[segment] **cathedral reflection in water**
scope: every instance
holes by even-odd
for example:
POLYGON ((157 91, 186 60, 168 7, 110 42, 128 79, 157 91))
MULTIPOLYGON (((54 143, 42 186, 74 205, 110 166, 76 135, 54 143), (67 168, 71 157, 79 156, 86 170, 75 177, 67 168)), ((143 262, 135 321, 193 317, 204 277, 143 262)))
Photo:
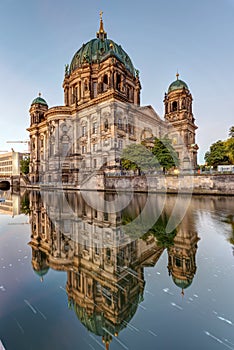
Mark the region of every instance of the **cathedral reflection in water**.
MULTIPOLYGON (((120 331, 126 327, 131 320, 143 298, 145 284, 144 275, 144 268, 155 265, 165 249, 167 249, 168 257, 168 270, 174 282, 184 294, 184 289, 190 286, 196 271, 196 255, 198 238, 197 233, 193 228, 192 217, 188 211, 184 220, 172 233, 166 235, 165 230, 170 210, 162 212, 156 223, 146 232, 139 233, 133 224, 129 230, 125 230, 129 222, 134 220, 143 209, 147 200, 152 200, 159 209, 163 204, 161 197, 157 195, 150 195, 150 199, 145 194, 135 194, 127 207, 119 212, 99 210, 88 205, 81 193, 47 192, 30 192, 30 198, 31 241, 29 243, 32 249, 32 267, 42 280, 50 268, 56 270, 67 272, 67 280, 66 289, 69 305, 75 312, 78 318, 89 331, 101 337, 107 350, 113 337, 117 337, 120 331)), ((101 193, 106 202, 113 203, 115 195, 101 193)), ((173 197, 172 203, 168 203, 167 208, 173 207, 173 197)), ((152 210, 152 204, 147 209, 152 210)), ((153 214, 149 212, 149 216, 153 214)))

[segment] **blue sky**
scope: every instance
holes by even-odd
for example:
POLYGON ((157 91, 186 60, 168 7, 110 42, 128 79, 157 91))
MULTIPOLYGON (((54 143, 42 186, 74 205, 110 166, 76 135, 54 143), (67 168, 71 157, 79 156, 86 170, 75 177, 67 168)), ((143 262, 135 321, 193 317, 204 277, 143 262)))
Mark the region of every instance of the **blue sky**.
POLYGON ((0 150, 7 150, 12 146, 17 150, 25 149, 24 145, 6 145, 7 140, 25 140, 29 137, 26 129, 29 125, 29 108, 32 101, 40 91, 50 106, 63 105, 62 85, 65 65, 70 62, 74 54, 82 44, 95 37, 99 24, 99 11, 103 10, 104 25, 109 37, 122 46, 131 58, 136 68, 140 70, 140 77, 142 85, 141 101, 143 105, 151 104, 159 114, 163 118, 163 102, 164 94, 170 84, 174 79, 178 68, 181 79, 188 84, 193 96, 194 115, 198 126, 197 135, 197 142, 200 148, 198 162, 203 163, 203 156, 211 143, 227 137, 230 126, 234 125, 233 95, 234 73, 234 0, 156 0, 135 1, 131 0, 91 0, 87 1, 75 0, 0 0, 0 71, 1 83, 0 150))

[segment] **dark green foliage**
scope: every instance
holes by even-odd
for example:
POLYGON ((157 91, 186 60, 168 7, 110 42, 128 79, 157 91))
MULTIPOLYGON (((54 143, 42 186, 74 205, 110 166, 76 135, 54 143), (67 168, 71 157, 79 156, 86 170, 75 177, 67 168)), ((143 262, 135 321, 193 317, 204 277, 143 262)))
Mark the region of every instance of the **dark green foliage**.
POLYGON ((29 168, 30 158, 31 157, 27 156, 23 158, 20 162, 20 169, 21 173, 26 174, 30 173, 29 172, 29 168))
POLYGON ((142 171, 147 171, 151 169, 156 169, 154 168, 158 167, 158 163, 156 159, 152 153, 144 146, 140 144, 131 144, 124 149, 122 153, 121 160, 121 164, 123 169, 128 170, 138 171, 139 175, 142 171))
POLYGON ((24 195, 21 200, 21 212, 25 214, 26 215, 28 215, 30 211, 30 204, 29 197, 28 195, 24 195))
POLYGON ((227 215, 227 217, 222 221, 224 222, 231 225, 232 231, 232 233, 228 240, 229 240, 229 241, 233 246, 234 244, 234 215, 230 214, 231 215, 227 215))
POLYGON ((231 138, 234 138, 234 126, 230 127, 229 131, 229 135, 227 135, 231 138))
POLYGON ((146 220, 141 221, 138 216, 136 221, 136 216, 124 211, 122 214, 122 225, 124 225, 124 230, 126 234, 133 238, 137 238, 139 237, 145 241, 150 236, 156 237, 158 247, 164 248, 168 248, 174 244, 174 238, 176 235, 177 231, 175 228, 171 233, 166 233, 167 224, 169 220, 166 214, 162 214, 158 219, 154 225, 144 233, 148 225, 148 221, 146 220))
POLYGON ((171 140, 170 141, 167 137, 161 139, 155 138, 154 146, 152 150, 153 155, 154 154, 163 170, 165 173, 165 170, 169 170, 170 168, 179 166, 179 161, 178 156, 172 145, 171 140))
POLYGON ((205 157, 204 157, 207 164, 207 165, 212 166, 216 169, 218 165, 221 165, 230 164, 230 160, 228 155, 227 148, 225 142, 225 141, 218 140, 218 141, 213 144, 210 147, 210 149, 207 153, 206 151, 205 157))
POLYGON ((229 159, 229 163, 232 164, 234 164, 234 136, 230 138, 225 141, 226 151, 227 149, 227 155, 229 159))
POLYGON ((168 221, 167 217, 165 215, 161 215, 153 226, 147 233, 142 236, 143 241, 144 240, 150 235, 152 235, 156 237, 158 246, 163 248, 167 248, 171 247, 174 243, 174 239, 176 235, 177 232, 175 228, 171 233, 166 233, 166 228, 168 221))

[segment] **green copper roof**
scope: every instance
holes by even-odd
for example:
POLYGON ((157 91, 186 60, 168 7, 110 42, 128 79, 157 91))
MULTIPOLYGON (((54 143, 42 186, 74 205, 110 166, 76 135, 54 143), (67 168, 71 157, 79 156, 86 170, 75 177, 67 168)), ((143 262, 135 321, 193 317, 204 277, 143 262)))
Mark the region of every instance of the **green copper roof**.
POLYGON ((37 275, 41 277, 47 274, 49 270, 49 267, 44 267, 43 269, 39 270, 38 271, 34 269, 34 271, 37 275))
POLYGON ((188 288, 192 283, 192 279, 183 280, 173 277, 173 280, 174 282, 179 288, 184 289, 188 288))
POLYGON ((126 317, 124 319, 125 322, 120 322, 119 316, 117 324, 113 324, 112 321, 105 318, 102 312, 94 311, 90 316, 87 312, 86 308, 81 306, 74 302, 73 304, 73 308, 78 318, 85 327, 90 331, 95 334, 100 336, 104 336, 106 332, 105 333, 104 327, 110 330, 112 334, 119 332, 126 327, 126 325, 132 318, 136 312, 138 305, 142 300, 142 295, 136 294, 132 301, 128 306, 128 313, 126 313, 126 317))
POLYGON ((132 75, 136 75, 135 69, 130 58, 120 45, 117 44, 113 41, 109 39, 105 38, 96 38, 91 40, 82 46, 75 54, 71 62, 70 66, 69 73, 73 72, 76 69, 80 67, 85 63, 99 63, 111 56, 115 57, 124 64, 126 68, 132 75))
POLYGON ((37 104, 41 104, 47 106, 48 106, 47 102, 42 98, 39 96, 33 100, 31 104, 32 105, 37 104))
POLYGON ((171 93, 169 92, 173 91, 185 88, 185 89, 189 90, 187 84, 183 81, 179 79, 176 80, 172 83, 170 85, 168 89, 168 93, 171 93))

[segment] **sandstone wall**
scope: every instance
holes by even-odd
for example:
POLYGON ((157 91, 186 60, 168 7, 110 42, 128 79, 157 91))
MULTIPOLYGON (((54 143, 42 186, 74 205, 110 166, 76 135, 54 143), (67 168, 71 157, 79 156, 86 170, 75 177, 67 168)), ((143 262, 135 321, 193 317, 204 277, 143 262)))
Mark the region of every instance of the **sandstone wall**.
POLYGON ((234 174, 214 175, 206 174, 208 175, 183 175, 151 176, 153 175, 139 177, 127 176, 122 177, 116 176, 111 176, 105 177, 105 186, 106 190, 129 191, 137 191, 142 192, 146 191, 159 192, 175 193, 179 192, 183 193, 206 194, 234 195, 234 174))

